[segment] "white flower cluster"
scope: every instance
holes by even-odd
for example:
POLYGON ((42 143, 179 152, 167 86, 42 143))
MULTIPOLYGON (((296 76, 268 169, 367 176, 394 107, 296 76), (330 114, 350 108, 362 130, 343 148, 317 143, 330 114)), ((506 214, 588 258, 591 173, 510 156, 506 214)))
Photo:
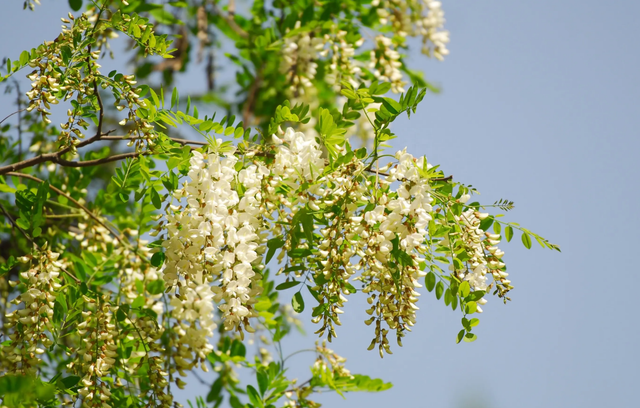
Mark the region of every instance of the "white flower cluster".
MULTIPOLYGON (((324 49, 327 40, 323 37, 315 36, 313 32, 285 37, 280 68, 280 71, 287 76, 291 91, 295 93, 299 92, 304 94, 304 89, 313 87, 311 80, 315 77, 318 65, 316 61, 320 56, 326 56, 328 51, 324 49)), ((295 26, 296 29, 300 27, 300 21, 295 26)))
POLYGON ((416 159, 404 150, 396 153, 397 163, 390 168, 388 175, 380 184, 387 187, 385 192, 375 203, 375 207, 361 217, 351 218, 356 225, 353 231, 366 239, 361 241, 356 241, 359 246, 357 253, 363 258, 358 267, 365 269, 359 278, 366 285, 362 292, 369 294, 368 302, 372 307, 366 311, 372 317, 365 322, 369 324, 376 322, 375 337, 371 344, 370 349, 378 343, 380 355, 384 352, 390 353, 390 346, 386 337, 388 330, 381 327, 381 323, 385 322, 389 329, 396 330, 397 341, 401 345, 401 338, 415 323, 415 311, 419 308, 415 305, 420 295, 415 289, 422 287, 418 280, 426 275, 419 265, 426 260, 421 256, 429 251, 425 239, 428 233, 428 224, 432 217, 432 198, 427 180, 420 176, 418 168, 430 168, 424 157, 416 159), (394 192, 390 187, 396 182, 400 183, 394 192), (404 255, 397 251, 404 251, 404 255))
POLYGON ((341 30, 334 35, 325 34, 325 39, 331 51, 331 57, 325 78, 328 83, 333 85, 335 91, 339 92, 341 88, 340 82, 344 80, 350 82, 355 86, 356 84, 354 78, 362 72, 359 62, 354 59, 356 49, 363 45, 365 38, 360 38, 352 43, 347 40, 348 32, 341 30))
POLYGON ((85 303, 95 308, 94 311, 88 310, 81 313, 82 320, 77 326, 77 333, 81 338, 81 346, 74 352, 79 356, 67 365, 67 369, 81 377, 80 384, 82 388, 78 389, 78 394, 83 397, 83 406, 111 408, 108 402, 111 396, 111 384, 103 381, 103 377, 107 377, 117 358, 117 342, 119 333, 113 320, 113 314, 108 296, 93 298, 83 295, 85 303))
POLYGON ((404 87, 407 82, 403 80, 403 76, 401 70, 402 64, 400 60, 400 55, 396 49, 391 39, 383 35, 379 35, 375 38, 376 48, 370 51, 370 57, 369 68, 373 70, 373 74, 379 81, 390 82, 392 92, 397 93, 405 92, 404 87))
MULTIPOLYGON (((289 254, 287 263, 293 271, 309 270, 317 284, 311 288, 322 309, 312 320, 323 325, 317 332, 333 339, 346 296, 355 292, 349 281, 360 280, 370 303, 368 324, 375 323, 375 336, 371 348, 378 344, 381 355, 391 351, 387 335, 390 330, 395 330, 398 343, 416 322, 419 280, 425 276, 425 264, 432 251, 428 227, 434 216, 432 191, 425 173, 432 167, 424 157, 415 158, 404 149, 395 155, 395 161, 376 171, 346 149, 338 154, 346 155, 329 167, 321 146, 314 136, 288 128, 271 137, 272 142, 261 155, 269 159, 256 158, 241 165, 232 146, 223 154, 211 147, 207 155, 195 151, 190 162, 189 181, 173 194, 181 203, 167 207, 167 236, 163 242, 166 258, 163 274, 167 286, 177 288, 178 294, 171 302, 171 314, 178 322, 173 329, 182 344, 176 360, 179 372, 190 368, 212 351, 209 341, 214 329, 213 318, 215 303, 222 312, 225 330, 251 330, 249 318, 258 315, 252 306, 261 292, 258 273, 264 267, 262 254, 266 251, 267 231, 282 240, 279 261, 289 254), (319 219, 310 213, 322 213, 322 227, 315 225, 319 219), (295 251, 308 251, 306 255, 296 258, 295 251)), ((500 274, 502 253, 496 246, 499 236, 481 231, 475 211, 467 211, 454 220, 465 231, 459 235, 469 250, 471 273, 455 272, 459 278, 468 280, 472 290, 486 290, 485 273, 500 274)), ((280 272, 292 275, 283 268, 280 272)))
POLYGON ((389 25, 393 28, 393 32, 401 37, 414 36, 422 36, 423 48, 423 53, 441 60, 449 53, 446 46, 449 42, 449 33, 444 28, 445 20, 441 2, 429 0, 373 0, 371 4, 376 10, 381 25, 389 25))
MULTIPOLYGON (((63 265, 58 259, 60 254, 44 249, 35 256, 24 256, 20 260, 26 263, 31 262, 31 267, 28 271, 21 273, 21 277, 28 289, 10 302, 18 307, 5 314, 5 329, 15 328, 8 336, 12 343, 0 349, 4 357, 11 365, 10 371, 17 374, 34 375, 42 361, 40 357, 54 342, 45 334, 52 331, 53 308, 57 292, 61 287, 59 279, 60 269, 63 265)), ((14 287, 19 282, 9 282, 14 287)))
MULTIPOLYGON (((296 132, 291 128, 287 128, 282 139, 273 134, 272 139, 278 146, 275 162, 272 170, 276 179, 271 184, 272 188, 279 183, 284 183, 294 188, 298 188, 300 182, 311 181, 315 181, 322 173, 325 166, 325 161, 322 157, 322 152, 319 145, 313 136, 303 134, 302 132, 296 132)), ((318 193, 318 191, 311 191, 311 193, 318 193)))
MULTIPOLYGON (((195 287, 189 286, 182 287, 182 293, 171 300, 170 304, 173 308, 171 315, 176 321, 172 329, 177 336, 175 343, 176 351, 173 355, 176 364, 176 368, 181 376, 186 376, 186 372, 195 366, 199 362, 204 362, 208 354, 213 351, 213 347, 208 340, 216 326, 214 322, 214 310, 213 293, 210 286, 206 284, 200 284, 195 287)), ((206 371, 206 365, 202 364, 202 368, 206 371)))
MULTIPOLYGON (((182 323, 175 330, 185 341, 184 351, 181 355, 182 360, 188 362, 191 352, 203 359, 212 348, 207 338, 213 336, 213 302, 225 302, 218 307, 222 311, 225 330, 242 329, 252 331, 248 319, 257 314, 251 306, 263 289, 258 285, 261 278, 253 269, 260 268, 262 262, 256 251, 264 236, 261 212, 262 199, 261 186, 262 180, 269 172, 264 165, 251 165, 238 172, 236 166, 238 160, 231 149, 224 157, 219 153, 211 151, 206 155, 195 151, 190 161, 189 180, 182 188, 173 192, 176 199, 185 198, 186 205, 170 205, 166 214, 166 225, 167 237, 162 244, 165 249, 166 260, 163 275, 167 287, 177 287, 178 295, 170 302, 173 307, 172 315, 182 323)), ((186 367, 184 362, 178 366, 186 367)))
POLYGON ((449 54, 447 47, 449 40, 449 32, 444 29, 445 20, 444 15, 444 11, 442 10, 440 1, 435 1, 427 0, 424 3, 428 11, 427 15, 423 18, 417 21, 417 26, 420 33, 423 37, 423 46, 422 53, 432 56, 439 60, 443 60, 445 56, 449 54))
MULTIPOLYGON (((501 235, 483 231, 480 227, 481 220, 485 219, 488 215, 487 213, 480 213, 471 208, 459 215, 454 217, 462 229, 461 239, 469 257, 467 269, 455 271, 458 277, 467 281, 474 290, 486 291, 488 287, 487 274, 491 274, 500 289, 507 288, 510 282, 506 278, 509 274, 501 270, 506 266, 501 260, 505 253, 497 247, 500 241, 501 235)), ((481 305, 486 304, 487 300, 483 298, 476 302, 481 305)), ((460 201, 466 202, 469 196, 465 194, 460 201)), ((444 245, 450 245, 448 236, 444 241, 444 245)), ((478 306, 477 312, 481 313, 482 309, 478 306)))

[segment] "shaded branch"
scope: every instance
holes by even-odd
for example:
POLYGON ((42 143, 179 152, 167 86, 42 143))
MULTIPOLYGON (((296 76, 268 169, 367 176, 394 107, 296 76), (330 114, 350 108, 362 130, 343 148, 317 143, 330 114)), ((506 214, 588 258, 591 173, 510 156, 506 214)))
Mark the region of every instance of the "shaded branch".
POLYGON ((234 18, 235 11, 233 6, 233 10, 230 4, 229 10, 229 14, 222 13, 215 2, 211 2, 212 5, 216 14, 217 14, 224 19, 232 30, 241 37, 245 39, 249 37, 249 34, 237 24, 234 18))
MULTIPOLYGON (((30 237, 28 235, 23 229, 19 227, 15 221, 10 215, 1 203, 0 205, 0 209, 4 214, 5 216, 14 227, 19 230, 26 239, 40 251, 42 250, 39 245, 30 237)), ((60 267, 60 271, 61 270, 78 284, 81 282, 77 277, 68 271, 64 268, 60 267)))
MULTIPOLYGON (((202 146, 206 146, 209 144, 206 142, 191 140, 176 138, 169 137, 169 139, 175 142, 185 145, 189 144, 202 146)), ((99 139, 102 140, 139 140, 144 139, 139 137, 121 136, 104 136, 99 139)))
MULTIPOLYGON (((388 177, 389 175, 390 174, 371 169, 370 166, 369 167, 365 169, 365 171, 382 176, 388 177)), ((452 174, 451 176, 444 177, 430 178, 429 181, 436 181, 434 182, 441 181, 451 181, 453 178, 452 174)))
MULTIPOLYGON (((63 191, 52 185, 49 185, 49 188, 56 193, 65 197, 75 205, 82 210, 87 213, 87 215, 112 234, 118 241, 122 243, 124 242, 124 238, 118 233, 105 224, 102 220, 86 207, 68 194, 63 191)), ((21 178, 25 178, 40 183, 44 183, 44 181, 34 176, 27 174, 14 172, 5 173, 9 176, 13 176, 21 178)))

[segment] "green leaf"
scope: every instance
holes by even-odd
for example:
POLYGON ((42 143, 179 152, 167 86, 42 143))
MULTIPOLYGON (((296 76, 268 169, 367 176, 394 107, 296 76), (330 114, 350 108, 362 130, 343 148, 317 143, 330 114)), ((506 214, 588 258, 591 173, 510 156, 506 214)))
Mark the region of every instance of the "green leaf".
POLYGON ((206 398, 206 402, 210 402, 217 401, 219 397, 220 398, 221 398, 220 394, 221 394, 223 383, 223 377, 221 376, 217 378, 212 385, 210 390, 206 398))
POLYGON ((29 62, 30 58, 29 52, 25 50, 26 51, 22 51, 22 52, 20 55, 19 61, 21 65, 25 65, 29 62))
POLYGON ((314 225, 313 224, 313 217, 306 209, 302 209, 295 215, 292 221, 295 225, 296 221, 301 225, 308 243, 310 247, 312 246, 313 238, 314 225))
POLYGON ((179 103, 179 96, 177 88, 174 87, 173 92, 172 90, 171 105, 171 110, 175 109, 174 108, 178 109, 179 103))
POLYGON ((442 281, 441 281, 437 283, 436 287, 436 291, 435 293, 438 300, 442 297, 444 290, 444 285, 442 281))
POLYGON ((381 82, 383 83, 379 83, 373 92, 374 95, 382 95, 386 93, 390 90, 391 86, 391 83, 387 82, 381 82))
POLYGON ((457 308, 459 300, 457 295, 453 294, 451 300, 451 305, 453 311, 454 309, 454 312, 457 308))
POLYGON ((300 284, 302 282, 293 280, 294 281, 290 281, 279 284, 275 289, 278 290, 283 290, 291 288, 296 286, 300 284))
POLYGON ((463 296, 463 298, 469 295, 470 291, 470 285, 468 281, 463 281, 460 285, 458 291, 458 292, 462 298, 463 296))
POLYGON ((299 313, 303 312, 305 307, 303 297, 301 293, 297 292, 292 299, 292 306, 295 312, 299 313))
POLYGON ((401 105, 398 102, 391 98, 379 98, 378 102, 381 102, 386 109, 393 114, 398 114, 402 109, 401 105))
POLYGON ((181 21, 168 10, 165 10, 163 7, 158 9, 150 10, 150 14, 161 24, 168 25, 173 25, 177 24, 179 25, 183 25, 183 22, 181 21))
POLYGON ((480 226, 479 226, 481 230, 486 231, 490 228, 494 221, 494 218, 492 217, 488 217, 486 218, 480 222, 480 226))
POLYGON ((505 228, 505 235, 507 242, 510 242, 513 236, 513 229, 510 225, 505 228))
POLYGON ((436 276, 433 272, 429 272, 425 278, 426 287, 429 292, 430 292, 434 289, 436 282, 436 276))
POLYGON ((151 201, 154 206, 156 209, 160 209, 162 205, 162 201, 159 194, 158 193, 154 187, 150 187, 152 188, 149 188, 151 201))
POLYGON ((449 288, 445 290, 444 295, 444 302, 446 306, 450 305, 452 301, 452 294, 450 288, 449 288))
POLYGON ((70 376, 63 378, 61 381, 65 388, 68 389, 72 387, 77 384, 80 380, 81 378, 78 376, 70 376))
POLYGON ((157 279, 147 284, 147 290, 151 295, 155 295, 163 293, 165 289, 165 284, 163 280, 161 279, 157 279))
POLYGON ((268 388, 269 382, 268 374, 266 372, 262 370, 258 370, 256 374, 258 385, 259 385, 260 395, 263 396, 268 388))
POLYGON ((456 343, 460 343, 460 341, 462 341, 465 335, 465 329, 461 329, 463 330, 460 330, 458 334, 457 333, 456 343))
POLYGON ((246 355, 246 347, 243 342, 236 339, 232 343, 230 348, 229 353, 231 357, 245 357, 246 355))
POLYGON ((340 93, 349 99, 353 99, 354 100, 358 99, 358 97, 356 93, 352 90, 346 89, 342 89, 340 93))
POLYGON ((467 342, 472 342, 476 340, 477 338, 477 336, 473 333, 467 333, 464 338, 464 341, 467 342))
POLYGON ((17 226, 24 230, 28 230, 29 229, 31 224, 30 223, 27 219, 23 218, 20 218, 16 220, 16 224, 19 225, 17 226))
POLYGON ((522 235, 522 242, 524 246, 528 249, 530 249, 532 244, 530 236, 525 232, 523 232, 522 235))
POLYGON ((68 1, 70 8, 74 11, 79 11, 82 7, 83 1, 81 0, 69 0, 69 3, 68 1))
POLYGON ((471 293, 467 296, 465 297, 465 301, 476 301, 480 299, 484 296, 486 292, 484 291, 479 290, 475 290, 475 291, 471 293))
POLYGON ((254 407, 260 408, 264 408, 264 405, 261 398, 257 391, 252 385, 248 385, 247 388, 247 394, 251 403, 255 406, 254 407))
POLYGON ((339 392, 343 391, 346 392, 379 392, 392 388, 392 383, 386 383, 380 379, 373 379, 368 376, 359 374, 352 374, 354 375, 335 378, 333 382, 333 389, 339 392))
POLYGON ((162 252, 156 252, 152 257, 150 262, 152 266, 157 267, 155 268, 160 268, 164 262, 165 258, 165 254, 162 252))
POLYGON ((468 314, 472 314, 476 312, 477 310, 477 304, 475 301, 471 301, 471 302, 466 303, 465 308, 465 313, 468 314))
POLYGON ((272 258, 275 254, 276 250, 282 247, 285 243, 285 241, 280 237, 276 237, 269 240, 268 240, 267 244, 268 250, 265 261, 265 264, 269 263, 272 258))
POLYGON ((145 303, 145 298, 143 295, 139 295, 134 301, 131 305, 131 308, 136 309, 141 308, 145 303))

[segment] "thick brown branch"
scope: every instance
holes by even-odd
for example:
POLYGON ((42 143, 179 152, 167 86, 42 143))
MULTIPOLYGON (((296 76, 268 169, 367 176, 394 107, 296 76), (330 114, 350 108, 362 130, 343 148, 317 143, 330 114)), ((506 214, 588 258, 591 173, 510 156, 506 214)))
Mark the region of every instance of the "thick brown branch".
MULTIPOLYGON (((118 233, 105 224, 102 220, 86 207, 72 197, 67 193, 63 191, 52 185, 49 185, 49 188, 56 193, 65 197, 75 205, 79 208, 83 210, 90 217, 112 234, 119 242, 124 242, 123 237, 118 233)), ((29 179, 35 181, 39 183, 44 183, 44 181, 34 176, 27 174, 14 172, 10 172, 5 174, 12 176, 29 179)))
POLYGON ((106 157, 101 159, 90 160, 84 161, 69 161, 61 159, 54 160, 54 162, 63 166, 68 167, 88 167, 102 164, 122 160, 128 158, 132 158, 142 156, 150 155, 153 153, 148 151, 142 152, 132 152, 124 153, 106 157))
MULTIPOLYGON (((137 157, 141 155, 148 155, 152 152, 134 152, 124 153, 99 159, 83 161, 70 161, 60 158, 59 155, 61 152, 43 154, 23 161, 2 167, 0 167, 0 175, 3 175, 39 164, 47 162, 52 162, 67 167, 88 167, 125 159, 131 157, 137 157)), ((99 137, 94 140, 92 142, 100 138, 99 137)))

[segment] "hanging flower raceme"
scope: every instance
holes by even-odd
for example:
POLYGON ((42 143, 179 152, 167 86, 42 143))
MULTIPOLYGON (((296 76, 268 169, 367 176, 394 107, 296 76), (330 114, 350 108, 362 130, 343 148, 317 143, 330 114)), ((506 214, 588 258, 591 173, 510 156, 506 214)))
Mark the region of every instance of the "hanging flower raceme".
POLYGON ((167 209, 166 239, 163 243, 166 259, 163 276, 167 286, 175 288, 177 293, 170 304, 174 307, 172 314, 180 323, 175 329, 181 338, 188 339, 186 346, 203 360, 212 347, 207 339, 213 335, 213 302, 224 302, 219 307, 222 312, 225 329, 245 329, 252 332, 249 317, 257 316, 252 306, 262 289, 259 285, 260 275, 253 270, 260 267, 261 261, 256 251, 262 239, 263 225, 261 210, 261 180, 268 172, 264 166, 250 166, 238 172, 236 168, 238 161, 232 148, 223 154, 213 151, 203 154, 196 151, 190 161, 189 179, 182 188, 174 192, 174 197, 184 202, 170 205, 167 209))
POLYGON ((58 260, 59 254, 44 248, 36 249, 35 254, 22 257, 21 261, 30 265, 29 270, 20 274, 20 281, 9 282, 13 286, 23 283, 25 290, 12 301, 15 307, 5 314, 5 328, 12 330, 8 336, 11 342, 0 349, 3 360, 8 361, 9 365, 4 365, 11 373, 27 375, 35 375, 42 360, 41 356, 54 342, 51 337, 54 302, 61 287, 60 270, 64 265, 58 260))
MULTIPOLYGON (((467 268, 452 271, 459 282, 468 282, 479 306, 487 302, 479 295, 489 289, 485 276, 490 273, 502 288, 508 286, 501 259, 503 253, 496 246, 500 237, 480 229, 480 221, 485 215, 470 207, 459 215, 449 214, 460 230, 452 243, 449 236, 434 240, 429 231, 444 222, 442 218, 434 219, 435 202, 429 174, 432 168, 424 157, 415 158, 405 150, 399 151, 392 162, 377 170, 347 148, 338 148, 334 160, 327 160, 317 137, 288 128, 271 136, 271 142, 240 160, 235 148, 218 140, 206 153, 193 151, 188 174, 189 180, 173 193, 174 203, 167 206, 164 246, 166 259, 162 273, 167 286, 177 293, 170 303, 178 352, 175 365, 181 373, 202 362, 212 350, 210 339, 214 331, 213 315, 217 304, 226 330, 253 331, 249 319, 258 315, 253 305, 261 291, 260 272, 280 248, 277 260, 285 264, 280 271, 290 279, 305 279, 318 303, 312 321, 321 325, 317 333, 334 339, 347 296, 357 292, 350 282, 360 281, 369 304, 367 325, 375 324, 375 335, 370 347, 378 346, 380 354, 391 353, 387 333, 394 331, 398 342, 415 323, 420 280, 427 275, 426 266, 433 261, 433 246, 462 248, 468 255, 467 268)), ((466 196, 457 201, 463 206, 466 196)))

